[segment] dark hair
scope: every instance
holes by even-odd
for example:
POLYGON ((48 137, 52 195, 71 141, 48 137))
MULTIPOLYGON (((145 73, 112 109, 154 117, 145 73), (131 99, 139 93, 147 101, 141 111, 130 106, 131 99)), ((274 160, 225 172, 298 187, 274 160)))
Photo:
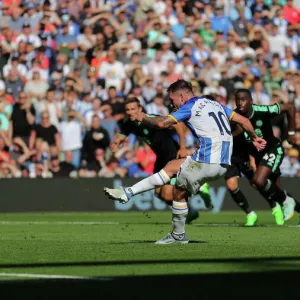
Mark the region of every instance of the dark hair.
POLYGON ((250 91, 248 89, 242 88, 243 89, 239 89, 235 92, 235 96, 239 93, 245 93, 248 97, 251 101, 252 100, 252 96, 250 91))
POLYGON ((183 89, 189 91, 187 92, 193 93, 193 91, 192 84, 189 82, 182 79, 180 79, 170 85, 167 89, 168 94, 169 93, 173 93, 183 89))
POLYGON ((97 119, 100 121, 101 121, 100 118, 97 114, 95 114, 92 116, 92 120, 97 119))
POLYGON ((163 93, 157 93, 154 98, 160 98, 164 99, 164 97, 163 93))
POLYGON ((124 103, 124 105, 126 105, 132 103, 137 103, 138 106, 141 107, 140 100, 139 102, 138 98, 134 97, 129 97, 131 98, 126 99, 124 103))

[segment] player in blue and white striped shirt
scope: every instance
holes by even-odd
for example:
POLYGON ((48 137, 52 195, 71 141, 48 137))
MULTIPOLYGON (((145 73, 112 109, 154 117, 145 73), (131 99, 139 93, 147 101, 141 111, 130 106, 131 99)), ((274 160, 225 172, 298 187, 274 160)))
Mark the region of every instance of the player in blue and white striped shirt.
POLYGON ((174 198, 172 206, 173 220, 173 232, 155 243, 159 244, 166 244, 177 243, 184 244, 189 242, 185 234, 185 223, 188 212, 187 200, 191 194, 197 194, 202 184, 209 181, 213 181, 223 176, 231 162, 230 161, 232 150, 232 138, 229 120, 238 123, 249 135, 258 151, 262 150, 265 146, 265 141, 257 136, 250 121, 246 118, 234 112, 230 109, 215 101, 204 97, 195 97, 192 90, 192 85, 188 82, 184 80, 179 80, 171 84, 168 90, 169 98, 174 107, 177 111, 167 116, 149 117, 144 114, 137 120, 154 127, 167 128, 177 123, 182 122, 189 128, 199 143, 199 146, 191 157, 171 161, 159 172, 154 174, 131 187, 118 189, 111 189, 105 188, 105 192, 114 200, 118 200, 122 203, 127 203, 132 196, 140 193, 168 183, 173 175, 177 173, 177 181, 174 190, 174 198))

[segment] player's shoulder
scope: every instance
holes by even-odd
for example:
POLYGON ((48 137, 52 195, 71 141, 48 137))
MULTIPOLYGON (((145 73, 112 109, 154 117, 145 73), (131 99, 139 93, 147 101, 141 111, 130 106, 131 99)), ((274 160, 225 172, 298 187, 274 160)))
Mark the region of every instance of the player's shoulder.
POLYGON ((252 105, 253 109, 253 110, 256 114, 259 113, 261 114, 278 113, 279 115, 280 111, 280 105, 277 103, 269 105, 262 105, 254 104, 252 105))
POLYGON ((186 108, 192 108, 196 102, 200 100, 202 98, 200 97, 195 96, 195 97, 190 98, 189 100, 184 103, 181 107, 186 108))
POLYGON ((263 105, 253 104, 252 107, 255 112, 268 112, 268 107, 267 105, 263 105))
POLYGON ((120 127, 124 127, 124 126, 128 127, 130 126, 131 128, 132 124, 132 121, 128 118, 130 117, 126 116, 122 119, 121 119, 117 122, 120 127))

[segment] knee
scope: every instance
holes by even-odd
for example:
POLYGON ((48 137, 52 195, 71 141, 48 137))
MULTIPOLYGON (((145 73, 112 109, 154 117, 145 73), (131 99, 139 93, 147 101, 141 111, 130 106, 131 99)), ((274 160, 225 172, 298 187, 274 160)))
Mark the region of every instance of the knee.
POLYGON ((226 184, 227 186, 227 190, 228 188, 229 192, 232 192, 238 189, 238 180, 234 179, 235 180, 229 180, 231 179, 227 180, 226 184))
POLYGON ((155 188, 155 196, 159 198, 161 198, 161 188, 157 188, 156 190, 155 188))
POLYGON ((252 185, 253 185, 258 189, 260 190, 264 188, 266 184, 266 180, 260 177, 256 176, 255 175, 252 181, 252 185))
POLYGON ((172 205, 173 197, 173 193, 171 192, 162 190, 162 192, 160 194, 161 199, 167 203, 171 203, 172 205))

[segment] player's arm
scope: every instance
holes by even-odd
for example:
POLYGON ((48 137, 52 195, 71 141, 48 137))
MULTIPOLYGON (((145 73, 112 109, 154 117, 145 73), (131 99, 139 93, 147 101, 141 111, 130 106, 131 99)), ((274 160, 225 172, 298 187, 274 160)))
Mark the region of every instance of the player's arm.
POLYGON ((177 154, 177 158, 182 158, 187 156, 187 151, 185 143, 185 137, 184 126, 186 126, 182 123, 178 123, 180 124, 174 125, 174 127, 178 135, 179 139, 179 143, 180 149, 179 149, 177 154))
POLYGON ((142 113, 139 118, 139 122, 140 121, 146 125, 157 128, 168 128, 173 125, 177 123, 175 118, 171 118, 173 117, 171 115, 165 116, 154 116, 156 117, 149 116, 143 113, 142 113))
POLYGON ((191 109, 193 105, 193 101, 192 103, 187 103, 183 105, 175 112, 173 112, 167 116, 154 116, 156 117, 149 116, 145 114, 141 114, 139 120, 140 121, 150 126, 152 126, 158 128, 168 128, 171 126, 185 121, 191 117, 191 109))
POLYGON ((251 138, 252 140, 252 142, 258 151, 260 151, 264 149, 266 145, 266 141, 264 139, 260 138, 257 136, 251 123, 250 120, 237 113, 233 112, 231 116, 230 115, 230 120, 237 123, 238 124, 242 127, 244 131, 246 131, 251 138))
POLYGON ((110 145, 110 149, 112 153, 118 152, 117 151, 119 147, 127 137, 127 136, 120 133, 117 133, 114 138, 111 142, 110 145))
POLYGON ((290 143, 294 143, 295 141, 295 131, 296 123, 295 125, 296 113, 296 109, 294 104, 290 103, 281 103, 283 104, 279 104, 280 110, 280 112, 286 112, 288 121, 288 136, 289 134, 288 140, 290 143))
POLYGON ((231 123, 235 125, 233 126, 231 126, 232 135, 233 137, 238 136, 241 134, 243 134, 243 128, 239 125, 236 123, 231 123))

